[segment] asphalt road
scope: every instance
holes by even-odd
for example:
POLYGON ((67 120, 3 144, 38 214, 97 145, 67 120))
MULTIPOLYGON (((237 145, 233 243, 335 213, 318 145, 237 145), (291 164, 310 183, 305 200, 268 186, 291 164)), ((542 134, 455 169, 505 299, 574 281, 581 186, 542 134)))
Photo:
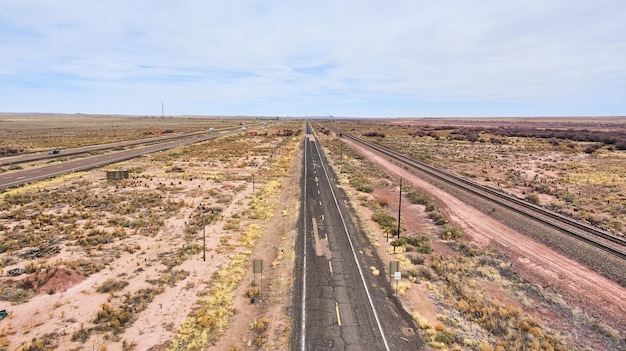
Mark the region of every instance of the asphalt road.
POLYGON ((335 176, 327 166, 317 142, 311 134, 307 124, 307 133, 304 144, 305 151, 302 182, 302 207, 300 216, 299 235, 296 246, 297 257, 296 280, 294 287, 294 323, 291 341, 293 350, 423 350, 423 343, 413 331, 414 326, 410 316, 400 308, 385 274, 385 270, 362 230, 353 222, 354 212, 347 204, 346 195, 335 186, 335 176), (374 264, 382 273, 375 277, 369 269, 374 264))
POLYGON ((28 170, 0 175, 0 189, 20 186, 27 183, 50 178, 74 172, 87 170, 113 163, 131 159, 146 154, 165 150, 171 148, 200 142, 212 139, 226 135, 227 134, 216 134, 206 135, 206 134, 189 138, 143 147, 91 157, 73 161, 61 162, 51 165, 28 170))
POLYGON ((160 136, 141 139, 124 141, 106 144, 93 145, 76 148, 61 149, 59 153, 50 155, 47 151, 43 152, 25 154, 14 156, 6 156, 0 157, 0 166, 4 166, 29 162, 45 159, 50 159, 70 156, 92 152, 138 145, 145 145, 149 144, 188 138, 189 137, 206 135, 210 133, 214 134, 231 130, 239 129, 241 127, 234 127, 224 128, 211 132, 205 130, 180 134, 165 134, 160 136))

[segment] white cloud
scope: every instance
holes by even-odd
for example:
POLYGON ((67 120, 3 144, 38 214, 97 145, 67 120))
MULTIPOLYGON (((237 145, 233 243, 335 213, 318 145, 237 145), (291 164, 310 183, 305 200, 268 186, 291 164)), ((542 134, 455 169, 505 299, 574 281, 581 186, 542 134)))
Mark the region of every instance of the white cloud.
POLYGON ((581 110, 597 114, 626 114, 623 98, 626 88, 626 24, 622 17, 626 4, 619 1, 546 0, 512 1, 342 1, 294 2, 274 1, 68 1, 8 1, 0 5, 0 68, 0 107, 7 111, 85 112, 154 114, 163 99, 174 114, 226 114, 321 115, 327 112, 337 115, 499 115, 576 114, 581 110))

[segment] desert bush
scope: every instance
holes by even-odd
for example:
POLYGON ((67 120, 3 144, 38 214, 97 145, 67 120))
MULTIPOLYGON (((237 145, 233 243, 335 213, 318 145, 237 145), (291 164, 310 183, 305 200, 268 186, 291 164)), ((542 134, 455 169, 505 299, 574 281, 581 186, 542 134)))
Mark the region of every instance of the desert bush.
POLYGON ((249 329, 258 332, 262 332, 266 330, 267 330, 270 320, 266 317, 261 317, 263 318, 256 319, 249 325, 249 329))
POLYGON ((455 342, 454 341, 454 336, 455 335, 450 332, 443 330, 441 330, 437 331, 434 337, 434 341, 442 343, 446 345, 450 345, 455 342))
POLYGON ((80 329, 79 329, 72 334, 71 340, 74 341, 79 341, 83 343, 85 343, 89 337, 91 332, 87 329, 84 328, 82 324, 81 323, 80 329))
POLYGON ((100 285, 96 290, 97 292, 102 293, 107 293, 121 290, 129 284, 127 281, 118 280, 114 279, 108 279, 100 285))
POLYGON ((137 343, 133 341, 128 342, 130 341, 123 340, 122 345, 122 351, 130 351, 135 350, 136 346, 137 348, 137 343))
POLYGON ((374 202, 378 204, 379 206, 383 207, 387 207, 389 204, 389 199, 385 197, 379 196, 375 196, 374 198, 374 202))
POLYGON ((427 216, 432 220, 434 224, 442 226, 448 223, 448 220, 446 216, 440 209, 437 208, 427 212, 427 216))
POLYGON ((533 204, 538 205, 540 204, 540 199, 538 195, 534 193, 529 193, 525 196, 525 200, 533 204))
POLYGON ((431 198, 425 194, 419 193, 415 191, 409 191, 406 195, 406 196, 412 204, 415 204, 426 205, 432 202, 431 198))
POLYGON ((473 257, 477 256, 482 255, 482 251, 480 249, 474 248, 471 247, 463 243, 461 243, 456 246, 457 251, 464 255, 464 256, 473 257))
POLYGON ((420 255, 416 255, 410 254, 412 255, 407 255, 407 257, 410 261, 411 263, 415 265, 419 265, 423 264, 425 260, 424 256, 420 255))
POLYGON ((229 220, 224 224, 223 229, 227 231, 241 231, 241 229, 240 225, 241 221, 238 219, 231 219, 233 220, 229 220))
POLYGON ((395 247, 400 247, 398 246, 404 247, 407 245, 411 245, 417 248, 418 252, 427 254, 432 252, 432 249, 430 245, 429 239, 426 237, 421 237, 417 238, 413 237, 400 237, 400 238, 393 240, 390 244, 395 247))
POLYGON ((8 286, 3 286, 0 290, 0 300, 7 301, 14 303, 22 303, 28 301, 34 294, 32 287, 26 288, 20 287, 17 285, 10 285, 8 286))
POLYGON ((445 240, 455 240, 461 237, 462 236, 462 232, 456 227, 450 224, 444 224, 440 231, 440 237, 445 240))
POLYGON ((374 189, 373 185, 365 177, 358 175, 352 175, 349 179, 349 184, 357 190, 363 192, 367 193, 371 193, 375 190, 374 189))
POLYGON ((153 284, 160 286, 167 285, 171 286, 175 286, 177 282, 181 281, 185 279, 189 276, 189 272, 184 270, 168 270, 163 271, 161 276, 157 279, 148 280, 148 283, 153 284))
POLYGON ((375 132, 370 132, 364 133, 361 135, 368 137, 377 137, 384 138, 385 136, 385 134, 384 133, 373 131, 375 132))
POLYGON ((585 153, 590 154, 594 153, 597 150, 603 146, 603 144, 598 143, 596 144, 587 145, 584 150, 585 153))
MULTIPOLYGON (((539 346, 545 349, 566 350, 567 339, 552 333, 550 337, 538 338, 534 334, 545 336, 550 333, 535 321, 525 316, 519 307, 507 305, 481 291, 470 287, 476 286, 476 279, 493 279, 494 275, 498 275, 497 271, 492 265, 499 262, 497 257, 485 253, 474 257, 462 256, 444 258, 440 256, 433 256, 432 267, 444 283, 439 292, 445 300, 450 302, 467 320, 476 323, 499 340, 501 345, 508 345, 506 349, 523 349, 529 346, 530 340, 539 340, 539 346), (533 334, 529 330, 537 328, 533 334)), ((496 280, 504 279, 499 275, 496 280)))
POLYGON ((56 349, 58 345, 55 346, 54 339, 48 338, 38 339, 40 338, 33 338, 31 341, 24 344, 17 348, 17 351, 46 351, 56 349))
POLYGON ((374 222, 378 223, 380 227, 384 230, 389 230, 390 232, 397 229, 397 219, 389 214, 388 212, 383 209, 379 208, 375 208, 372 213, 371 218, 374 222))

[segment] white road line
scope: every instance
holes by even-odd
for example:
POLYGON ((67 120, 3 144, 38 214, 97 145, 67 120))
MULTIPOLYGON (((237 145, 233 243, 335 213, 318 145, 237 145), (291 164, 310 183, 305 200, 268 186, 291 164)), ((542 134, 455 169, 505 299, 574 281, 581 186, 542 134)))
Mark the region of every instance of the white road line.
POLYGON ((306 260, 307 256, 306 235, 306 204, 307 188, 306 184, 307 180, 306 178, 307 174, 307 150, 308 138, 304 138, 304 176, 303 183, 304 181, 303 198, 302 204, 303 218, 303 276, 302 298, 301 309, 302 307, 301 324, 301 350, 305 351, 306 347, 306 310, 305 306, 306 296, 306 260))

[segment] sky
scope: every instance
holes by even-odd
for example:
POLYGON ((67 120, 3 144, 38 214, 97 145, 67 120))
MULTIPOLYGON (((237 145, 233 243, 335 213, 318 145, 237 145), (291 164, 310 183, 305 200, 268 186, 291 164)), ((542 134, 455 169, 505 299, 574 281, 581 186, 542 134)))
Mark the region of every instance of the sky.
POLYGON ((620 116, 626 115, 626 0, 387 0, 319 0, 315 1, 189 0, 0 0, 0 112, 33 112, 156 115, 178 115, 317 116, 375 117, 620 116))

